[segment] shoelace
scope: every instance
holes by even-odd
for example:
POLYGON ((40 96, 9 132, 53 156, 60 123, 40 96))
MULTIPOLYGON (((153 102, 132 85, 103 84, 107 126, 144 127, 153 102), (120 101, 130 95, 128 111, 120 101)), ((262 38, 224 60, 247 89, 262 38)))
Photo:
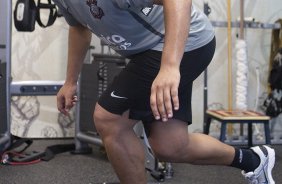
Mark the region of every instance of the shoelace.
POLYGON ((249 184, 259 184, 258 179, 254 176, 256 175, 250 175, 252 176, 247 176, 245 177, 249 180, 249 184))

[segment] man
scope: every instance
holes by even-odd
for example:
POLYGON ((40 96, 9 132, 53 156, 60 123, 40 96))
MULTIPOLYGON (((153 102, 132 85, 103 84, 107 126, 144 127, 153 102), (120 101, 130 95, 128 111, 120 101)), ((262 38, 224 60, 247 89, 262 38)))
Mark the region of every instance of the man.
POLYGON ((95 127, 101 137, 110 161, 122 184, 142 184, 146 183, 144 164, 144 151, 139 139, 134 135, 133 127, 140 119, 144 124, 149 141, 156 157, 163 161, 197 164, 211 164, 232 166, 243 170, 243 174, 251 183, 274 183, 271 173, 275 159, 274 150, 266 146, 249 149, 238 149, 222 143, 216 139, 206 135, 187 132, 187 125, 192 123, 191 112, 191 101, 192 83, 208 65, 212 59, 215 48, 214 31, 206 16, 192 5, 192 0, 77 0, 54 0, 70 25, 69 34, 69 45, 67 74, 65 83, 57 95, 59 111, 66 114, 76 101, 75 93, 77 89, 77 82, 85 54, 87 50, 93 33, 107 43, 120 54, 131 59, 128 64, 103 94, 96 105, 94 115, 95 127))

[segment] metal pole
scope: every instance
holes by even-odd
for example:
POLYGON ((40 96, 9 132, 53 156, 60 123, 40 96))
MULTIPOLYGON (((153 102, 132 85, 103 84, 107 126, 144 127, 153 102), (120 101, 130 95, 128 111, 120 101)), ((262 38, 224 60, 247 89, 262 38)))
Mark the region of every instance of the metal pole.
MULTIPOLYGON (((208 78, 208 70, 207 67, 204 71, 204 95, 203 93, 204 97, 203 101, 204 110, 203 115, 204 113, 204 120, 203 129, 204 131, 207 123, 207 117, 206 112, 208 108, 208 80, 207 82, 208 78)), ((204 3, 204 12, 207 17, 208 17, 211 11, 210 7, 209 7, 208 3, 204 3)))
MULTIPOLYGON (((240 30, 239 39, 243 40, 244 38, 244 0, 240 0, 240 30)), ((244 135, 244 126, 241 122, 240 127, 240 136, 243 137, 244 135)))
POLYGON ((244 39, 244 0, 240 0, 240 33, 239 37, 240 39, 244 39))
POLYGON ((227 0, 227 27, 228 45, 228 110, 232 110, 233 97, 232 90, 233 92, 232 85, 232 45, 231 28, 231 0, 227 0))
POLYGON ((11 74, 11 41, 12 19, 12 0, 9 0, 7 4, 7 28, 6 37, 7 41, 6 46, 6 76, 7 74, 6 81, 6 95, 7 113, 7 133, 6 131, 7 136, 10 136, 10 126, 11 120, 10 115, 11 117, 10 109, 11 111, 10 105, 11 97, 10 92, 11 74))

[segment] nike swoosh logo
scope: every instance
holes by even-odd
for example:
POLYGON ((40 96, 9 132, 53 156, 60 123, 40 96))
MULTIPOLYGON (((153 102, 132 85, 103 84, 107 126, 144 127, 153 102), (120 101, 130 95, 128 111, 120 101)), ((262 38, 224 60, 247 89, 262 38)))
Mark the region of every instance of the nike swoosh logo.
POLYGON ((126 97, 118 96, 114 94, 114 90, 112 93, 111 91, 111 97, 123 99, 129 99, 126 97))

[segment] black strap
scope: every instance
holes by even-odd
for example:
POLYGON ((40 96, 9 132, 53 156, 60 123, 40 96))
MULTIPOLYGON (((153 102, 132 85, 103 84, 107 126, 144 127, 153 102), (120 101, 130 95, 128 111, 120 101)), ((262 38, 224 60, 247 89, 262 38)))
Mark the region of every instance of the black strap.
POLYGON ((20 150, 18 150, 16 151, 20 153, 26 150, 33 142, 31 139, 16 137, 18 136, 12 136, 11 139, 11 145, 7 148, 8 152, 9 150, 13 150, 22 146, 23 145, 25 146, 20 150))
POLYGON ((21 165, 33 163, 38 163, 38 161, 48 161, 55 157, 55 155, 61 153, 75 150, 75 144, 63 144, 48 146, 45 150, 44 152, 34 151, 30 151, 24 152, 32 143, 33 141, 29 139, 16 137, 17 136, 13 136, 14 140, 12 144, 2 156, 2 160, 1 160, 3 164, 16 165, 21 165), (24 143, 28 144, 22 150, 18 151, 18 149, 16 152, 16 148, 18 148, 24 144, 24 143), (3 160, 4 156, 8 156, 4 161, 3 160))
POLYGON ((158 31, 147 22, 134 12, 133 11, 129 11, 132 16, 141 24, 147 29, 154 34, 162 38, 164 38, 164 34, 163 34, 158 31))
POLYGON ((53 25, 53 24, 55 21, 58 15, 58 12, 55 4, 52 4, 51 0, 48 0, 48 1, 47 5, 46 3, 41 3, 41 0, 38 0, 37 7, 37 22, 41 27, 45 28, 49 26, 53 25), (40 17, 40 9, 49 9, 50 11, 48 20, 46 25, 43 24, 40 17))
POLYGON ((0 58, 0 81, 3 77, 2 70, 2 62, 0 58))
POLYGON ((55 145, 47 147, 45 151, 45 155, 41 158, 41 160, 46 161, 48 161, 52 159, 57 154, 70 151, 74 151, 75 149, 75 144, 63 144, 61 145, 55 145))

